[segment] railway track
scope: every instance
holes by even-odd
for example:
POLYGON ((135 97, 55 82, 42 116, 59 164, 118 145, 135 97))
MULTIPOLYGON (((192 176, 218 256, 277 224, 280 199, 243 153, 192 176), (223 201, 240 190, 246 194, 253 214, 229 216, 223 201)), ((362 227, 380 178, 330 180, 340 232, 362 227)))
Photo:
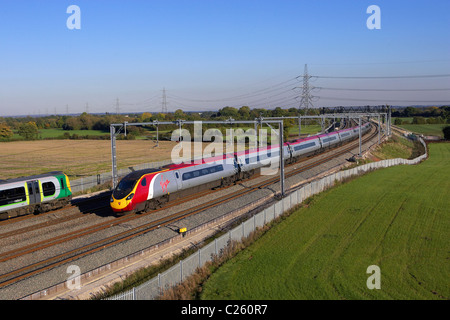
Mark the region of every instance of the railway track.
MULTIPOLYGON (((159 228, 168 225, 185 218, 236 198, 266 187, 279 181, 279 177, 273 177, 251 187, 231 193, 213 200, 194 208, 189 208, 181 211, 152 221, 94 242, 85 245, 54 256, 16 269, 7 273, 0 275, 0 289, 21 280, 82 257, 96 252, 159 228)), ((114 222, 107 221, 60 236, 4 253, 0 255, 0 262, 4 262, 16 258, 68 241, 97 232, 116 225, 146 216, 169 207, 177 205, 188 200, 184 198, 179 201, 172 202, 160 209, 147 212, 143 214, 133 214, 117 218, 114 222)), ((357 146, 358 140, 351 142, 343 147, 337 154, 330 150, 325 154, 321 154, 322 158, 313 163, 291 171, 285 174, 287 178, 300 173, 325 162, 326 162, 340 154, 343 154, 353 149, 357 146)), ((375 134, 372 126, 372 132, 366 135, 363 140, 365 142, 373 138, 375 134)), ((191 196, 196 197, 208 194, 210 190, 197 194, 191 196)), ((294 164, 301 164, 302 161, 294 164)))
MULTIPOLYGON (((105 194, 84 200, 79 200, 77 204, 73 204, 76 200, 66 207, 56 210, 40 214, 39 217, 44 217, 51 214, 56 215, 60 214, 65 211, 75 208, 79 208, 80 212, 75 213, 67 216, 63 216, 36 224, 0 234, 0 239, 7 238, 16 235, 25 234, 28 232, 34 231, 78 219, 82 217, 85 217, 87 212, 90 214, 105 215, 110 215, 111 211, 109 205, 101 204, 103 205, 92 208, 91 203, 97 204, 98 203, 107 203, 111 195, 111 192, 105 192, 105 194)), ((31 219, 35 217, 34 215, 25 215, 27 216, 22 216, 0 221, 0 227, 6 225, 31 219)), ((176 205, 190 199, 202 196, 211 192, 207 189, 206 192, 199 192, 194 195, 187 197, 183 197, 183 200, 179 201, 171 201, 168 205, 164 205, 164 209, 173 206, 170 204, 176 205)), ((307 157, 295 163, 299 164, 311 158, 307 157)), ((258 175, 253 175, 250 179, 255 179, 258 175)), ((351 124, 347 124, 344 128, 349 126, 351 124)), ((157 209, 151 212, 159 211, 157 209)), ((226 187, 221 188, 223 191, 226 187)), ((0 260, 2 256, 0 253, 0 260)), ((337 149, 336 147, 331 150, 337 149)), ((357 125, 355 122, 353 125, 357 125)))

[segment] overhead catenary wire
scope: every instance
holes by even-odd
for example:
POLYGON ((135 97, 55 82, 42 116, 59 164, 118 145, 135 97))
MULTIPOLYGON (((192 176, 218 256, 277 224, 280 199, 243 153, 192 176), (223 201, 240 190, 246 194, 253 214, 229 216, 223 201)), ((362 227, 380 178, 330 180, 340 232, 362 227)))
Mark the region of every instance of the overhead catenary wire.
POLYGON ((433 78, 450 77, 450 74, 437 74, 433 75, 416 75, 394 76, 319 76, 310 76, 315 78, 330 79, 403 79, 424 78, 433 78))
MULTIPOLYGON (((248 92, 240 94, 234 90, 235 94, 214 98, 209 98, 205 99, 192 97, 183 96, 172 90, 167 90, 167 99, 171 101, 173 106, 179 105, 183 109, 187 109, 195 111, 203 110, 207 107, 217 109, 227 106, 235 107, 244 106, 253 106, 264 107, 276 104, 292 103, 297 102, 299 91, 288 94, 293 89, 301 89, 302 75, 294 77, 291 77, 286 80, 254 90, 249 90, 250 86, 242 89, 248 92), (278 98, 285 93, 286 97, 278 98)), ((445 85, 437 88, 375 88, 348 86, 309 86, 310 90, 318 91, 379 92, 441 92, 450 91, 450 87, 444 88, 445 85)), ((405 75, 370 76, 330 75, 315 75, 309 74, 310 81, 319 81, 323 79, 335 79, 340 80, 353 79, 370 81, 380 79, 392 80, 409 79, 444 78, 450 77, 448 73, 441 74, 405 75)), ((153 95, 146 99, 134 102, 121 99, 120 106, 120 112, 134 112, 138 113, 143 111, 160 112, 161 105, 160 101, 161 97, 161 93, 155 94, 152 91, 153 95)), ((448 103, 448 100, 435 100, 412 100, 410 96, 403 100, 397 96, 395 99, 365 98, 358 98, 350 96, 348 98, 325 96, 318 95, 314 98, 319 98, 324 100, 372 102, 388 101, 393 102, 416 103, 448 103)), ((108 106, 99 106, 95 104, 89 106, 90 111, 101 112, 106 108, 110 111, 117 106, 109 102, 108 106)))
POLYGON ((382 99, 376 99, 356 98, 350 98, 334 97, 322 96, 318 96, 318 98, 326 100, 348 101, 356 101, 377 102, 384 102, 382 103, 391 102, 398 102, 419 103, 449 103, 450 99, 448 100, 433 100, 435 101, 427 100, 420 101, 418 100, 408 100, 388 99, 390 98, 382 99))
POLYGON ((379 91, 396 92, 400 92, 407 91, 405 92, 413 91, 411 92, 420 91, 450 91, 450 88, 426 89, 418 89, 420 88, 414 89, 384 89, 364 88, 339 88, 319 87, 313 87, 316 89, 325 90, 346 91, 379 91))
POLYGON ((219 102, 232 101, 237 99, 241 99, 248 98, 261 95, 263 93, 273 92, 282 89, 289 87, 292 87, 292 85, 288 85, 281 87, 283 85, 292 82, 298 78, 296 77, 269 87, 244 94, 224 98, 212 99, 194 99, 182 97, 175 95, 171 94, 173 93, 167 94, 170 96, 174 98, 175 98, 192 102, 219 102))

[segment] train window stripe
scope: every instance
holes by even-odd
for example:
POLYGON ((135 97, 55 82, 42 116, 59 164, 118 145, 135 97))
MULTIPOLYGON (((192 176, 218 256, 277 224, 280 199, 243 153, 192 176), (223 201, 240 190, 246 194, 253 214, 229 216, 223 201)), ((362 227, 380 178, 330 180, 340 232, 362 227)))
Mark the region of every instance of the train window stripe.
POLYGON ((311 147, 316 145, 315 142, 312 142, 304 144, 294 147, 295 152, 296 151, 311 147))
POLYGON ((223 165, 218 165, 208 168, 206 168, 195 170, 189 172, 183 173, 182 178, 183 181, 188 180, 195 178, 213 173, 222 171, 224 170, 223 165))
POLYGON ((322 140, 323 143, 329 142, 329 141, 337 139, 336 138, 336 136, 332 136, 334 137, 331 137, 323 139, 322 140))

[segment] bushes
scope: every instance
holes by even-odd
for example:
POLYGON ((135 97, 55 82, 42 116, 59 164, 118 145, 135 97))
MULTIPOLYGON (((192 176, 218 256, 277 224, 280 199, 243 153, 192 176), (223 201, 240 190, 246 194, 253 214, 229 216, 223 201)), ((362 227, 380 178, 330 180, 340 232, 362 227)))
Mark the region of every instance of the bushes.
POLYGON ((450 126, 445 126, 447 127, 444 127, 442 131, 443 131, 445 141, 446 140, 450 140, 450 126))

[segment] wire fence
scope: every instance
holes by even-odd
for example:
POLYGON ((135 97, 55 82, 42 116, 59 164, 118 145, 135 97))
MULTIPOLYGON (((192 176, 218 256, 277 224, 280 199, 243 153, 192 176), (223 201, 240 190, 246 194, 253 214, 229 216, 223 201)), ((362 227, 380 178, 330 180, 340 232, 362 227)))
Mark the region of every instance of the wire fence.
POLYGON ((419 140, 425 148, 425 154, 414 159, 410 160, 397 158, 370 163, 350 169, 334 173, 323 178, 312 182, 305 185, 269 207, 254 215, 249 219, 207 245, 169 269, 150 280, 125 292, 107 298, 107 300, 151 300, 155 299, 167 289, 172 287, 180 283, 208 261, 212 261, 215 256, 220 256, 233 240, 240 241, 258 228, 263 226, 279 216, 283 213, 297 206, 310 196, 317 194, 331 187, 337 182, 380 168, 385 168, 402 164, 406 164, 410 165, 419 163, 427 157, 426 144, 420 137, 419 140))
MULTIPOLYGON (((112 186, 112 176, 111 172, 107 172, 91 176, 84 177, 79 179, 70 180, 72 193, 76 194, 79 193, 84 193, 88 191, 93 188, 101 186, 112 186)), ((159 168, 165 165, 171 164, 173 162, 169 159, 163 161, 147 163, 142 164, 118 170, 118 179, 120 180, 121 178, 134 171, 145 169, 154 168, 159 168)))

